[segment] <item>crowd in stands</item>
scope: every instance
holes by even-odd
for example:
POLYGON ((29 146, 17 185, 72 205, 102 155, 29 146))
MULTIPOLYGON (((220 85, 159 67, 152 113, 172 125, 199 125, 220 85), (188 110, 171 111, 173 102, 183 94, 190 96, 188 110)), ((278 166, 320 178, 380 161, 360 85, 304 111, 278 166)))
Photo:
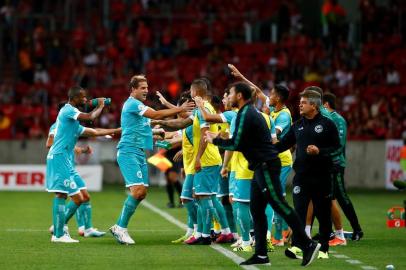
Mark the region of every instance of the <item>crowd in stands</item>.
POLYGON ((5 64, 1 65, 0 96, 0 139, 40 138, 46 136, 49 126, 56 120, 58 104, 67 100, 67 88, 77 84, 87 89, 91 97, 111 97, 113 102, 96 124, 103 127, 119 127, 121 105, 129 94, 127 83, 132 74, 143 73, 148 77, 150 92, 149 105, 160 107, 155 91, 163 91, 169 100, 175 102, 180 93, 187 89, 193 78, 205 76, 213 82, 213 95, 221 95, 227 85, 233 80, 227 68, 228 62, 236 65, 245 76, 262 87, 266 93, 276 83, 284 83, 291 89, 290 106, 296 119, 299 92, 309 85, 317 85, 339 96, 338 110, 348 121, 350 139, 375 139, 400 138, 402 131, 406 129, 406 68, 405 24, 399 23, 399 19, 406 14, 404 1, 389 1, 390 5, 377 6, 373 0, 359 0, 360 24, 360 43, 348 40, 348 27, 346 10, 334 0, 326 0, 320 11, 322 19, 320 23, 327 31, 317 37, 305 28, 298 6, 293 1, 241 0, 224 1, 218 0, 137 1, 111 0, 107 18, 103 11, 103 1, 70 1, 69 14, 65 14, 62 1, 44 1, 48 4, 36 5, 37 1, 22 0, 18 1, 0 1, 0 22, 2 34, 1 59, 5 64), (271 24, 277 25, 277 42, 271 42, 271 24), (12 60, 17 57, 18 74, 14 74, 12 60), (17 19, 17 45, 14 37, 14 24, 17 19), (48 14, 38 18, 33 14, 48 14), (53 9, 60 11, 52 16, 53 9))

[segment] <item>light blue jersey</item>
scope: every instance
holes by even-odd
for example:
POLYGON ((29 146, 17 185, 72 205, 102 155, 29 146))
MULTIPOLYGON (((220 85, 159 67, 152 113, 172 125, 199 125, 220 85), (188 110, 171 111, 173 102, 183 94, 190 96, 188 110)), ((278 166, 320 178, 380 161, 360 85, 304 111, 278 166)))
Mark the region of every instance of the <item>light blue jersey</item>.
POLYGON ((279 138, 280 138, 284 137, 289 130, 291 125, 291 117, 288 112, 281 111, 275 120, 275 125, 276 129, 282 130, 278 137, 279 138))
POLYGON ((59 112, 56 123, 52 126, 50 131, 54 136, 54 140, 47 157, 46 182, 46 190, 50 192, 67 193, 70 197, 80 192, 80 189, 85 188, 84 181, 80 182, 75 178, 79 177, 74 168, 73 158, 75 146, 78 138, 86 129, 78 123, 77 117, 81 112, 70 104, 66 104, 59 112))
POLYGON ((143 116, 143 115, 149 107, 144 105, 142 102, 132 97, 129 97, 123 106, 121 116, 121 125, 122 131, 121 138, 117 147, 121 153, 138 153, 140 149, 153 150, 153 137, 152 130, 150 126, 150 119, 143 116))
POLYGON ((61 109, 59 113, 55 124, 54 131, 54 141, 52 146, 49 152, 49 155, 62 154, 60 153, 72 154, 75 146, 77 142, 78 137, 84 132, 85 128, 79 124, 77 118, 80 113, 79 110, 68 103, 61 109))
POLYGON ((220 114, 221 117, 224 123, 229 123, 227 124, 231 125, 232 120, 236 117, 237 113, 236 111, 228 110, 230 111, 226 111, 220 114))
MULTIPOLYGON (((56 129, 57 125, 56 121, 55 123, 51 125, 49 132, 49 135, 53 135, 55 138, 56 129)), ((78 137, 83 133, 84 129, 84 127, 80 125, 78 125, 77 133, 77 137, 78 137)), ((73 168, 75 166, 74 153, 74 151, 73 150, 70 154, 70 160, 72 164, 73 168)))

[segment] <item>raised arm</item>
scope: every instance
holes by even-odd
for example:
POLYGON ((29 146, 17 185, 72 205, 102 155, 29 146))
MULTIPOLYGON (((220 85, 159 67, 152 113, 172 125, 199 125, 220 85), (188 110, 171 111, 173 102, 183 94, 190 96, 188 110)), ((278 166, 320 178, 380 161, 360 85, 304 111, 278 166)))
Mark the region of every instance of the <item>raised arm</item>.
POLYGON ((258 97, 265 105, 267 97, 259 87, 245 77, 234 65, 230 64, 228 64, 229 69, 231 70, 231 74, 235 77, 241 80, 242 80, 248 84, 255 90, 258 97))
POLYGON ((98 98, 98 104, 96 108, 92 111, 89 113, 84 113, 82 112, 78 115, 77 120, 82 121, 94 121, 101 113, 104 107, 104 98, 98 98))
POLYGON ((200 97, 196 97, 195 100, 196 105, 199 109, 203 118, 206 122, 215 123, 223 123, 224 121, 220 114, 212 114, 206 110, 204 106, 204 102, 200 97))

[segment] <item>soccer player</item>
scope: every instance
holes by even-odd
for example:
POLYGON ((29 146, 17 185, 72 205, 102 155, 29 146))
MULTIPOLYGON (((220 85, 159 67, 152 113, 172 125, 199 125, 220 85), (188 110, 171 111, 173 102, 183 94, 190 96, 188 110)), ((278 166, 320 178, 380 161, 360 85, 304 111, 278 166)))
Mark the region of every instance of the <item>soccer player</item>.
MULTIPOLYGON (((290 110, 286 106, 286 102, 289 97, 289 89, 283 85, 275 85, 275 87, 271 90, 269 98, 269 105, 274 108, 271 112, 271 118, 274 120, 276 128, 276 133, 279 140, 287 133, 290 128, 292 121, 290 110)), ((291 171, 293 162, 292 157, 290 150, 287 150, 279 154, 279 157, 281 161, 281 171, 280 178, 283 196, 286 196, 286 185, 287 179, 291 171)), ((272 244, 276 246, 284 246, 284 241, 282 233, 288 229, 286 222, 277 214, 276 214, 274 218, 275 226, 275 231, 274 238, 272 244)))
MULTIPOLYGON (((233 213, 234 206, 232 206, 232 202, 233 190, 234 184, 231 184, 229 180, 232 177, 229 175, 229 171, 235 175, 235 171, 231 169, 233 166, 230 161, 232 160, 233 152, 231 151, 225 151, 224 156, 223 164, 220 173, 222 177, 219 181, 219 186, 217 194, 217 197, 220 198, 224 208, 230 229, 234 236, 234 239, 238 239, 235 222, 235 216, 233 213)), ((211 114, 204 108, 204 104, 201 98, 196 98, 195 100, 196 104, 199 109, 202 116, 205 121, 211 123, 218 123, 220 128, 219 127, 219 132, 223 132, 225 136, 232 131, 231 126, 237 114, 237 113, 230 105, 229 98, 228 100, 229 89, 227 89, 223 96, 222 102, 224 106, 225 111, 221 113, 216 110, 217 114, 211 114)))
MULTIPOLYGON (((46 185, 46 191, 55 193, 55 197, 53 201, 53 234, 51 240, 52 242, 73 243, 80 242, 71 238, 68 233, 64 233, 64 225, 73 215, 84 200, 76 182, 77 178, 77 174, 72 163, 72 157, 75 145, 79 136, 100 136, 109 135, 120 132, 120 129, 101 129, 97 130, 81 126, 78 121, 92 121, 100 115, 104 106, 104 98, 99 98, 97 107, 91 113, 82 113, 76 107, 80 106, 85 104, 87 100, 85 90, 80 87, 76 86, 69 89, 68 95, 69 99, 68 103, 60 110, 56 122, 53 143, 47 156, 46 185), (71 200, 65 209, 65 201, 67 196, 71 196, 71 200)), ((88 229, 89 237, 92 232, 91 228, 88 229)), ((89 216, 90 211, 85 210, 89 216)))
POLYGON ((281 164, 278 156, 278 152, 271 142, 271 135, 265 120, 251 103, 252 93, 250 86, 245 83, 238 82, 233 85, 230 90, 230 96, 233 96, 232 102, 234 106, 238 106, 239 110, 236 120, 236 128, 231 139, 222 139, 216 133, 206 132, 205 140, 227 150, 236 150, 241 151, 249 163, 249 168, 254 170, 254 178, 251 185, 251 197, 250 208, 254 221, 255 238, 256 242, 255 253, 252 257, 241 263, 241 265, 268 264, 266 235, 267 229, 267 224, 265 212, 266 205, 270 203, 274 210, 282 216, 286 221, 299 241, 301 247, 304 251, 302 265, 307 266, 313 261, 318 252, 320 245, 314 242, 307 237, 304 231, 303 226, 294 210, 288 205, 285 199, 282 195, 279 177, 281 164))
MULTIPOLYGON (((87 190, 86 184, 79 174, 78 174, 75 169, 74 180, 77 186, 81 193, 83 200, 81 204, 75 213, 76 220, 78 225, 78 231, 79 235, 86 237, 99 237, 103 236, 106 232, 101 232, 94 228, 92 224, 92 208, 90 202, 90 196, 87 190)), ((87 154, 91 154, 93 149, 89 146, 83 147, 74 146, 74 152, 71 156, 71 160, 73 167, 75 166, 74 155, 87 154)), ((46 146, 48 149, 52 146, 54 139, 57 124, 55 122, 50 128, 49 134, 46 142, 46 146)), ((50 232, 53 233, 54 228, 55 227, 51 226, 50 232)), ((68 231, 66 226, 65 232, 68 231)), ((69 221, 65 220, 65 224, 69 221)), ((64 106, 64 104, 61 105, 64 106)))
POLYGON ((344 174, 346 163, 345 153, 347 132, 347 124, 345 120, 336 110, 336 96, 330 92, 323 95, 323 100, 324 106, 330 114, 339 132, 340 144, 339 154, 333 157, 334 166, 333 183, 333 193, 335 200, 333 200, 332 209, 332 218, 336 228, 335 237, 334 239, 330 241, 330 246, 342 245, 346 245, 340 214, 337 203, 337 201, 349 221, 353 229, 352 240, 360 240, 363 236, 363 232, 360 225, 353 205, 345 189, 344 174))
POLYGON ((129 236, 127 228, 130 219, 141 201, 146 197, 149 184, 148 171, 144 150, 149 150, 153 148, 153 133, 150 124, 150 119, 160 119, 193 109, 194 104, 190 103, 185 103, 178 107, 157 111, 143 104, 147 97, 148 91, 147 78, 143 75, 136 75, 131 78, 129 84, 130 96, 123 105, 121 116, 122 135, 117 147, 117 160, 126 185, 130 193, 125 201, 120 215, 116 224, 111 227, 110 231, 119 243, 124 244, 135 244, 134 240, 129 236))
MULTIPOLYGON (((193 197, 193 179, 195 173, 193 155, 194 157, 193 141, 193 126, 191 125, 181 130, 181 142, 182 148, 174 157, 174 161, 179 161, 183 158, 183 166, 185 177, 182 189, 180 198, 187 211, 187 230, 185 234, 179 238, 171 242, 173 243, 182 243, 192 237, 193 233, 197 233, 198 229, 197 216, 197 211, 195 199, 193 197)), ((170 103, 163 97, 161 93, 157 92, 157 94, 162 104, 169 108, 173 108, 175 106, 170 103)), ((189 91, 185 93, 183 93, 178 103, 181 104, 187 101, 192 101, 189 91)), ((192 121, 189 117, 186 118, 192 121)), ((154 121, 159 124, 159 121, 154 121)), ((202 229, 200 228, 200 234, 202 229)))
MULTIPOLYGON (((220 243, 232 241, 233 237, 229 227, 224 209, 220 202, 216 199, 217 187, 219 179, 220 166, 222 162, 220 154, 217 147, 211 144, 207 144, 203 139, 202 135, 206 130, 217 131, 217 126, 208 124, 203 118, 199 110, 195 109, 192 116, 188 118, 181 118, 170 120, 159 121, 155 123, 164 127, 177 130, 182 129, 193 124, 194 169, 195 167, 195 173, 193 181, 194 194, 198 203, 198 228, 198 232, 184 243, 191 244, 207 245, 211 244, 210 235, 211 225, 214 211, 216 211, 222 228, 221 235, 216 239, 216 243, 220 243)), ((210 88, 209 81, 204 78, 193 80, 190 88, 192 98, 201 97, 204 101, 205 109, 212 113, 216 113, 213 107, 208 101, 208 96, 210 88)))

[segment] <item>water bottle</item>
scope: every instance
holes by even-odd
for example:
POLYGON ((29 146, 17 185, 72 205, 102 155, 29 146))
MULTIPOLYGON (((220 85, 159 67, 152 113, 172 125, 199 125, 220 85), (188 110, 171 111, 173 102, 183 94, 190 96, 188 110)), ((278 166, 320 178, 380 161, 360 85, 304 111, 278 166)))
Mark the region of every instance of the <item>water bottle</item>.
POLYGON ((170 143, 166 141, 156 141, 155 146, 159 148, 162 148, 167 150, 171 149, 172 146, 171 143, 170 143))
MULTIPOLYGON (((93 99, 89 101, 88 100, 88 104, 89 106, 94 108, 95 107, 98 105, 98 99, 93 99)), ((111 104, 111 98, 104 98, 104 104, 108 106, 109 105, 111 104)))

